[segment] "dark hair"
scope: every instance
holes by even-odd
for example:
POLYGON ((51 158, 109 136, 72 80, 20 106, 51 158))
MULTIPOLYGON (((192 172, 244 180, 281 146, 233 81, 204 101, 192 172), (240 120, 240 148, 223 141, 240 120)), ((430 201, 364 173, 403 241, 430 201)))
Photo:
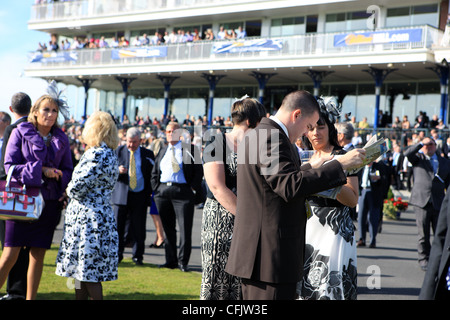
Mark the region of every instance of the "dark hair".
MULTIPOLYGON (((342 149, 342 148, 339 144, 337 136, 337 130, 334 124, 330 122, 328 115, 324 110, 320 109, 319 116, 319 120, 317 121, 317 125, 319 126, 326 125, 328 128, 328 133, 329 143, 336 149, 342 149)), ((303 138, 303 142, 308 150, 312 150, 313 148, 311 143, 308 138, 305 136, 303 138)))
POLYGON ((231 109, 231 115, 233 124, 239 124, 244 121, 248 120, 250 128, 255 128, 256 126, 261 120, 265 115, 266 111, 264 106, 257 100, 252 98, 244 98, 234 102, 231 109))
POLYGON ((281 104, 280 109, 286 110, 290 112, 300 109, 302 111, 302 115, 309 116, 316 112, 319 112, 319 105, 316 99, 310 92, 303 90, 297 90, 286 95, 281 104))
POLYGON ((32 104, 30 97, 25 93, 21 92, 17 93, 15 93, 12 97, 11 101, 11 105, 12 111, 22 116, 28 115, 30 111, 32 104))

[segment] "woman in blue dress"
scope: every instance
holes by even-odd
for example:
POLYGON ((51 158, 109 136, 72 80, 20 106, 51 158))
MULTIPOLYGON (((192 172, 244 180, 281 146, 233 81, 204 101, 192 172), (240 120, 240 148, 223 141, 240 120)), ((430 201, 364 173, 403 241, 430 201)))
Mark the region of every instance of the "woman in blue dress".
POLYGON ((82 135, 83 143, 87 144, 87 149, 74 170, 72 178, 66 191, 69 198, 69 202, 65 213, 64 232, 56 262, 56 274, 61 276, 75 278, 75 291, 77 300, 84 300, 89 297, 94 300, 103 300, 102 282, 118 279, 118 236, 114 214, 110 201, 112 192, 119 173, 118 168, 118 160, 114 151, 119 143, 118 133, 115 122, 109 113, 100 111, 92 114, 86 122, 82 135))

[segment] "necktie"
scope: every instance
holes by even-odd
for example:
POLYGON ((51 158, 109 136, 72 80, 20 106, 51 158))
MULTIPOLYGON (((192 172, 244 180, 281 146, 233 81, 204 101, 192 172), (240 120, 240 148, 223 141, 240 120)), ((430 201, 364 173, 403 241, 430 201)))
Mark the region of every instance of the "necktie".
POLYGON ((137 185, 136 169, 136 165, 135 161, 134 152, 132 151, 130 151, 130 160, 129 179, 129 186, 131 189, 135 189, 137 185))
POLYGON ((172 154, 171 161, 173 173, 178 173, 180 171, 180 167, 177 160, 176 161, 175 152, 175 148, 173 147, 170 149, 172 150, 172 154))

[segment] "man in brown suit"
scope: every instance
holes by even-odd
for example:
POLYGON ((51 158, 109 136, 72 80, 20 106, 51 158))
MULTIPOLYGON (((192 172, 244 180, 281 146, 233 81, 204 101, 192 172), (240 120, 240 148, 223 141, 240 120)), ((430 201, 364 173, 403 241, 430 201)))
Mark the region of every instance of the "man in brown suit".
POLYGON ((354 149, 338 159, 322 164, 325 159, 309 164, 304 164, 300 169, 300 162, 294 143, 297 139, 316 126, 319 116, 319 106, 313 95, 305 91, 296 91, 286 96, 276 115, 262 120, 258 127, 249 134, 241 144, 238 151, 237 200, 237 210, 232 242, 226 269, 228 273, 242 278, 242 286, 243 298, 247 300, 262 299, 266 300, 283 299, 294 299, 296 295, 296 283, 302 278, 305 230, 307 217, 305 205, 306 196, 345 184, 346 176, 344 170, 361 165, 366 151, 359 149, 354 149), (257 155, 253 154, 257 145, 257 155))

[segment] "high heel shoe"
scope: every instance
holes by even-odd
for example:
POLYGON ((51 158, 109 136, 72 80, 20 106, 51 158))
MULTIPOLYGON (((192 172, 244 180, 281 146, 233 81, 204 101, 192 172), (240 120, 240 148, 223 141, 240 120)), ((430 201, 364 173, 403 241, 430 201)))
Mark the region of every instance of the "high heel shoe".
POLYGON ((156 243, 156 242, 151 244, 149 247, 152 248, 163 248, 164 246, 164 241, 162 241, 158 246, 156 243))

